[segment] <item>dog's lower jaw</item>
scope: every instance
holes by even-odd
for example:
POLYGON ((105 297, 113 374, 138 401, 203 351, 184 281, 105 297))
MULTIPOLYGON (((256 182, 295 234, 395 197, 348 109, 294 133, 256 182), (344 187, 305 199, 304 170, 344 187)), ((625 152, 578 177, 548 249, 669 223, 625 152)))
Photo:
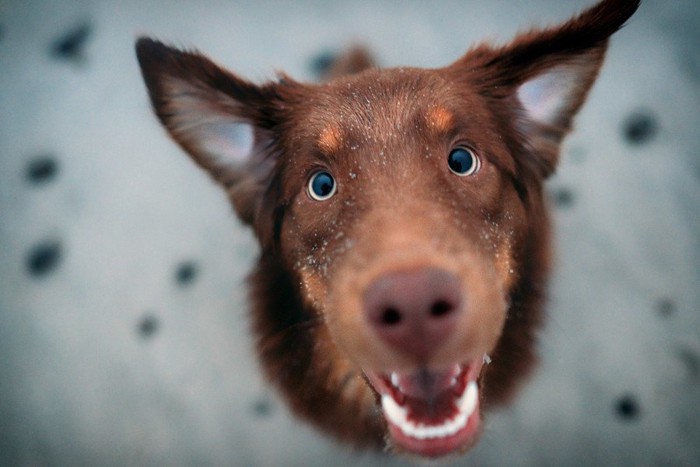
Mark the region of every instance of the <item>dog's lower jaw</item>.
POLYGON ((410 372, 379 373, 365 370, 370 386, 376 391, 388 431, 388 444, 395 451, 427 458, 435 458, 466 451, 477 442, 481 423, 478 382, 483 364, 489 358, 485 356, 465 364, 455 364, 450 368, 438 371, 425 369, 421 369, 410 372))

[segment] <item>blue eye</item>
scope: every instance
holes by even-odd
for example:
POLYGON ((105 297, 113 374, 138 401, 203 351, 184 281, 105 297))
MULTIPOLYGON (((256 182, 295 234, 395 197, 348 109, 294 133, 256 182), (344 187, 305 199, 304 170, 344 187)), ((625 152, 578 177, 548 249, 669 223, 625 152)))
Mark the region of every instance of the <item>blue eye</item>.
POLYGON ((457 175, 462 176, 467 176, 476 173, 480 166, 480 162, 478 158, 472 150, 462 147, 458 147, 451 151, 448 157, 448 164, 451 171, 457 175))
POLYGON ((311 176, 309 181, 307 190, 310 197, 318 201, 324 201, 330 198, 335 194, 337 186, 334 179, 330 173, 324 171, 320 171, 311 176))

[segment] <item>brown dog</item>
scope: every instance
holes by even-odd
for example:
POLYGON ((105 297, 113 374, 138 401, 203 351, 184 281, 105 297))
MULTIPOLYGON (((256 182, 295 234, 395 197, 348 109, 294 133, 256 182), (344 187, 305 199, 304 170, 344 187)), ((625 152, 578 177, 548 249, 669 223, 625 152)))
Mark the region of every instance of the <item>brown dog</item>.
POLYGON ((174 139, 226 189, 240 218, 254 229, 261 247, 259 263, 250 278, 253 318, 259 356, 270 380, 279 388, 293 410, 325 431, 357 446, 383 447, 387 441, 395 450, 433 457, 466 450, 477 441, 482 408, 507 401, 532 367, 550 255, 549 224, 543 198, 543 180, 555 170, 561 144, 601 67, 610 35, 620 28, 639 6, 637 0, 605 0, 559 27, 522 34, 506 47, 477 46, 450 66, 439 69, 371 69, 316 85, 299 83, 286 76, 258 86, 225 71, 200 54, 175 50, 151 39, 139 39, 136 50, 155 111, 174 139))

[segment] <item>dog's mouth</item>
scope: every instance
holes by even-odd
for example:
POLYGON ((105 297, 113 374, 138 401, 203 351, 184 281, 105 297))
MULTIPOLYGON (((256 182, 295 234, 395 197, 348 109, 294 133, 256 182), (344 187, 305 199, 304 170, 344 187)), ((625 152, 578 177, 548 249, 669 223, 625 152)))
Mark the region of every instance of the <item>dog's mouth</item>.
POLYGON ((419 369, 411 372, 402 372, 380 373, 365 371, 371 385, 380 397, 382 410, 387 423, 392 444, 396 449, 427 457, 438 457, 466 450, 476 442, 480 427, 479 394, 478 380, 483 364, 489 360, 485 355, 467 364, 455 364, 444 370, 419 369))

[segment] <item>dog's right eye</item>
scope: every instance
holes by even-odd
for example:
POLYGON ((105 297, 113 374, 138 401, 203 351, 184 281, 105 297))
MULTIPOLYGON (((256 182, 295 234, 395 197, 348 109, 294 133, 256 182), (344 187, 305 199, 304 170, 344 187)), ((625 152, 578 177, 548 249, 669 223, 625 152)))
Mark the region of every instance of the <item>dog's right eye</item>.
POLYGON ((324 201, 330 198, 335 194, 337 186, 333 177, 331 174, 325 171, 320 171, 312 175, 308 183, 307 192, 312 199, 319 201, 324 201))

